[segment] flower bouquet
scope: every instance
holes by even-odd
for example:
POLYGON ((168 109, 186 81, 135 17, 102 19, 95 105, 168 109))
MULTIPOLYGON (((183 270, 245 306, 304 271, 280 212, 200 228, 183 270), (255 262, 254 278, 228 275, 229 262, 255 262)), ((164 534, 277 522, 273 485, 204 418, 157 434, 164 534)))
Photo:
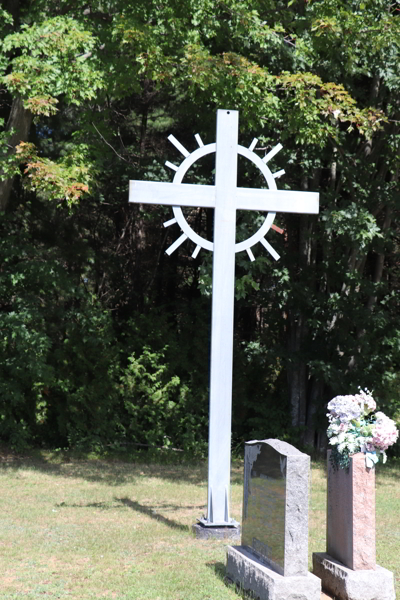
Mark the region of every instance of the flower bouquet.
POLYGON ((382 412, 374 412, 376 408, 376 403, 368 390, 361 390, 356 395, 336 396, 327 404, 329 424, 327 431, 329 442, 333 447, 331 454, 331 459, 333 466, 348 469, 350 462, 350 455, 359 452, 365 452, 366 467, 371 468, 381 459, 385 463, 387 458, 385 452, 387 448, 396 442, 399 434, 395 422, 388 417, 382 412))

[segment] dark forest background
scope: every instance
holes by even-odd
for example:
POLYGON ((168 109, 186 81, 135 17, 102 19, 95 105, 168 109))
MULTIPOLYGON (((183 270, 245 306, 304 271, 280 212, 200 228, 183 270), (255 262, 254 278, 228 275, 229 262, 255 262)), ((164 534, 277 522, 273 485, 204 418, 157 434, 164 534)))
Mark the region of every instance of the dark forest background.
MULTIPOLYGON (((4 0, 0 12, 0 230, 0 441, 18 450, 33 446, 100 448, 141 444, 182 448, 195 455, 203 455, 207 442, 211 275, 211 254, 202 250, 195 260, 190 240, 168 257, 164 251, 180 234, 178 226, 162 227, 172 216, 171 208, 128 204, 129 179, 171 181, 173 173, 164 164, 166 160, 179 165, 182 158, 167 138, 171 132, 191 153, 197 146, 193 135, 198 132, 205 144, 215 142, 216 108, 240 110, 239 143, 246 147, 257 136, 256 153, 262 156, 280 141, 284 147, 269 164, 272 171, 286 169, 277 187, 321 192, 319 216, 278 214, 275 222, 285 233, 269 230, 268 240, 281 256, 277 263, 259 244, 252 263, 245 252, 236 255, 236 281, 232 444, 239 447, 244 439, 276 437, 318 449, 326 446, 326 404, 334 395, 353 393, 361 386, 372 390, 380 409, 396 420, 400 418, 399 235, 400 183, 400 1, 379 0, 223 0, 34 0, 4 0)), ((212 240, 213 211, 187 209, 186 218, 198 233, 212 240)), ((212 184, 214 164, 207 156, 189 171, 186 182, 212 184)), ((264 214, 238 212, 237 241, 257 231, 264 214)), ((265 187, 265 181, 246 160, 239 158, 239 186, 265 187)))

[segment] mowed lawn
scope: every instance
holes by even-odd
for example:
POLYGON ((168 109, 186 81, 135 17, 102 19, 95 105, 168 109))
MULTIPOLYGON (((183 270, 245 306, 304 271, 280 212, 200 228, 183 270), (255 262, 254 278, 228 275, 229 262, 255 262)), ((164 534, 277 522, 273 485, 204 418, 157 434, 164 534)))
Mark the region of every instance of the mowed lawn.
MULTIPOLYGON (((76 459, 63 455, 43 452, 40 456, 22 457, 2 453, 0 465, 0 548, 0 599, 69 598, 79 600, 95 598, 149 600, 223 600, 240 598, 234 587, 224 580, 225 542, 196 540, 191 533, 191 526, 206 510, 207 482, 207 464, 196 465, 126 462, 120 460, 76 459)), ((397 579, 396 593, 400 594, 400 469, 393 460, 390 465, 377 468, 377 553, 378 563, 394 572, 397 579)), ((310 506, 310 569, 312 551, 325 551, 326 478, 323 464, 314 463, 312 469, 312 494, 310 506)), ((243 464, 237 461, 232 467, 232 516, 241 522, 243 464)))

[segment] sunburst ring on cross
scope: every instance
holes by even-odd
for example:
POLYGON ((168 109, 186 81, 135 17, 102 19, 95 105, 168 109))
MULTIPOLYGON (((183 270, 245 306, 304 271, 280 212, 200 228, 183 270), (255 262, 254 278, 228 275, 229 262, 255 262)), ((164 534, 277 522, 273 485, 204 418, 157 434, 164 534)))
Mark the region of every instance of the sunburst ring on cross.
MULTIPOLYGON (((176 171, 173 183, 180 184, 187 172, 194 163, 203 157, 216 152, 216 142, 205 146, 197 133, 195 137, 199 147, 190 154, 172 134, 167 138, 185 157, 181 164, 177 166, 166 160, 166 166, 176 171)), ((212 251, 214 243, 197 234, 187 222, 182 210, 178 205, 173 207, 174 218, 169 220, 164 223, 165 228, 177 222, 183 233, 167 250, 167 254, 171 254, 180 244, 188 238, 196 245, 192 257, 196 258, 201 248, 212 251)), ((281 150, 282 145, 278 144, 262 159, 254 151, 257 141, 256 137, 248 148, 237 144, 237 153, 251 161, 262 173, 270 190, 277 190, 275 179, 284 174, 284 169, 272 174, 266 163, 281 150)), ((243 241, 235 244, 235 252, 247 251, 249 257, 253 262, 254 256, 250 248, 260 241, 276 261, 280 256, 264 238, 271 226, 282 234, 281 229, 273 225, 276 213, 269 211, 262 225, 255 234, 243 241)))

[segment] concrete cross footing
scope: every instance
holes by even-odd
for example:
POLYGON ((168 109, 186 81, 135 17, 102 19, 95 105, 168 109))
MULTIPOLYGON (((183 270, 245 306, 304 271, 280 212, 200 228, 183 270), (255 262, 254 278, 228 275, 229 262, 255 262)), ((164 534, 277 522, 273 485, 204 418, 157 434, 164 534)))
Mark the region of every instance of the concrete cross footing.
POLYGON ((197 523, 192 525, 192 531, 197 539, 214 539, 240 542, 241 536, 241 529, 240 525, 232 527, 228 526, 220 527, 207 527, 199 523, 197 523))

